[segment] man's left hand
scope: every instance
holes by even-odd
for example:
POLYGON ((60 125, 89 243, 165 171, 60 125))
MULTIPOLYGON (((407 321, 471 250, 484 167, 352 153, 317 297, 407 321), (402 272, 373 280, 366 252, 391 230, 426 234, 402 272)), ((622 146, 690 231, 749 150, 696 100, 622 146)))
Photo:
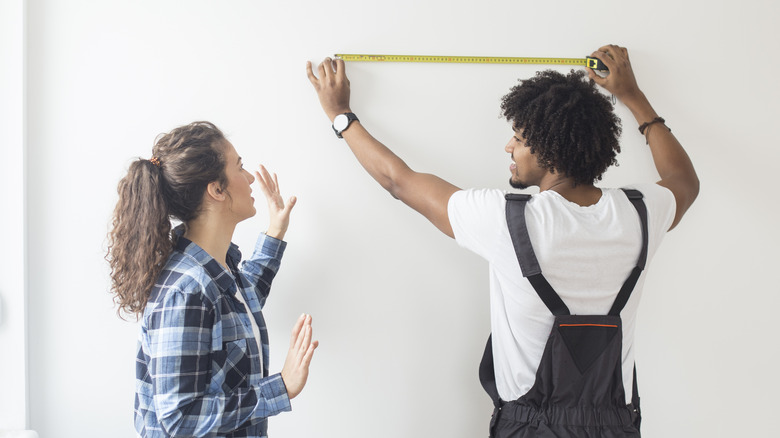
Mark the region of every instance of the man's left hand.
POLYGON ((323 62, 317 67, 318 73, 318 77, 313 74, 311 62, 307 62, 306 70, 309 79, 316 91, 323 109, 331 121, 338 115, 343 113, 352 112, 349 105, 350 95, 350 84, 345 72, 345 65, 343 60, 339 59, 333 60, 330 58, 325 58, 323 62))

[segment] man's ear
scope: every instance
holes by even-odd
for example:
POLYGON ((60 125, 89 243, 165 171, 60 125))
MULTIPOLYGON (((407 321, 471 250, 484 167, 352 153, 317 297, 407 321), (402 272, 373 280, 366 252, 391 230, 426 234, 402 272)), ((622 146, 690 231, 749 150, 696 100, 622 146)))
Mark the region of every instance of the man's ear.
POLYGON ((224 201, 226 198, 226 191, 221 186, 219 182, 214 181, 208 184, 207 189, 208 196, 217 201, 224 201))

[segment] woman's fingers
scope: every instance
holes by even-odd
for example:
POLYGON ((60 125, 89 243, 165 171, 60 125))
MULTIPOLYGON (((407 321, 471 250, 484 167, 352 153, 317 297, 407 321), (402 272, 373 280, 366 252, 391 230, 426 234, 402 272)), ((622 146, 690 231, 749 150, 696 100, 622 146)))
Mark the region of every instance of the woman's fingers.
POLYGON ((296 337, 295 342, 292 348, 300 355, 301 351, 306 349, 310 343, 312 330, 311 325, 311 315, 306 315, 299 330, 296 337))
POLYGON ((291 196, 288 201, 285 207, 286 213, 287 214, 289 215, 289 213, 297 202, 297 197, 295 196, 291 196))
POLYGON ((300 333, 303 326, 305 320, 306 314, 302 314, 298 319, 292 330, 291 337, 290 346, 291 350, 295 345, 300 333))
POLYGON ((318 347, 319 343, 318 341, 314 341, 314 342, 310 344, 302 360, 302 366, 308 369, 310 365, 312 358, 313 358, 314 350, 318 347))
POLYGON ((276 173, 273 173, 273 179, 276 190, 276 192, 280 193, 280 186, 278 182, 278 178, 276 173))
POLYGON ((265 167, 260 163, 260 171, 262 175, 262 178, 264 182, 269 189, 269 191, 273 193, 278 192, 278 182, 275 174, 271 175, 265 167))
POLYGON ((304 331, 303 329, 304 335, 299 350, 300 353, 305 353, 311 344, 312 333, 311 320, 310 316, 304 326, 304 331))

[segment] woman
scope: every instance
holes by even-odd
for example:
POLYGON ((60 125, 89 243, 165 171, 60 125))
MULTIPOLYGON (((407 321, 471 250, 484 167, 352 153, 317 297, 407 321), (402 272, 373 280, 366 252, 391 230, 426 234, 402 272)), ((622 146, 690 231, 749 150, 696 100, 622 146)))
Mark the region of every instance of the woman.
POLYGON ((235 149, 218 128, 209 122, 195 122, 158 137, 150 160, 140 159, 132 163, 126 176, 118 183, 119 200, 114 213, 108 256, 111 267, 112 291, 121 311, 135 314, 141 321, 136 367, 135 428, 141 437, 186 436, 265 437, 268 417, 291 409, 290 400, 299 394, 306 382, 309 365, 318 341, 312 341, 311 316, 302 314, 293 328, 289 351, 281 373, 268 376, 268 339, 262 311, 286 245, 283 240, 296 199, 292 197, 285 203, 280 194, 276 175, 271 176, 263 166, 254 174, 267 201, 270 218, 268 230, 259 237, 252 256, 238 268, 241 254, 231 240, 236 224, 256 214, 250 184, 256 179, 245 169, 235 149), (183 223, 171 231, 170 217, 183 223))

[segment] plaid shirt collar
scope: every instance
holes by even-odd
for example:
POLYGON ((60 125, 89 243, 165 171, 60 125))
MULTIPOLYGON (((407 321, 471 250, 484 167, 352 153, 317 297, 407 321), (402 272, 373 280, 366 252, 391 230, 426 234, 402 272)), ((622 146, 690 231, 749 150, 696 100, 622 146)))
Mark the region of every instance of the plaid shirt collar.
POLYGON ((201 264, 219 288, 220 292, 234 295, 237 291, 237 276, 231 271, 237 271, 239 262, 241 261, 242 255, 237 245, 231 242, 227 254, 226 261, 231 270, 226 269, 210 255, 195 243, 183 236, 185 230, 183 224, 176 227, 173 231, 177 239, 173 249, 195 259, 200 264, 201 264))

